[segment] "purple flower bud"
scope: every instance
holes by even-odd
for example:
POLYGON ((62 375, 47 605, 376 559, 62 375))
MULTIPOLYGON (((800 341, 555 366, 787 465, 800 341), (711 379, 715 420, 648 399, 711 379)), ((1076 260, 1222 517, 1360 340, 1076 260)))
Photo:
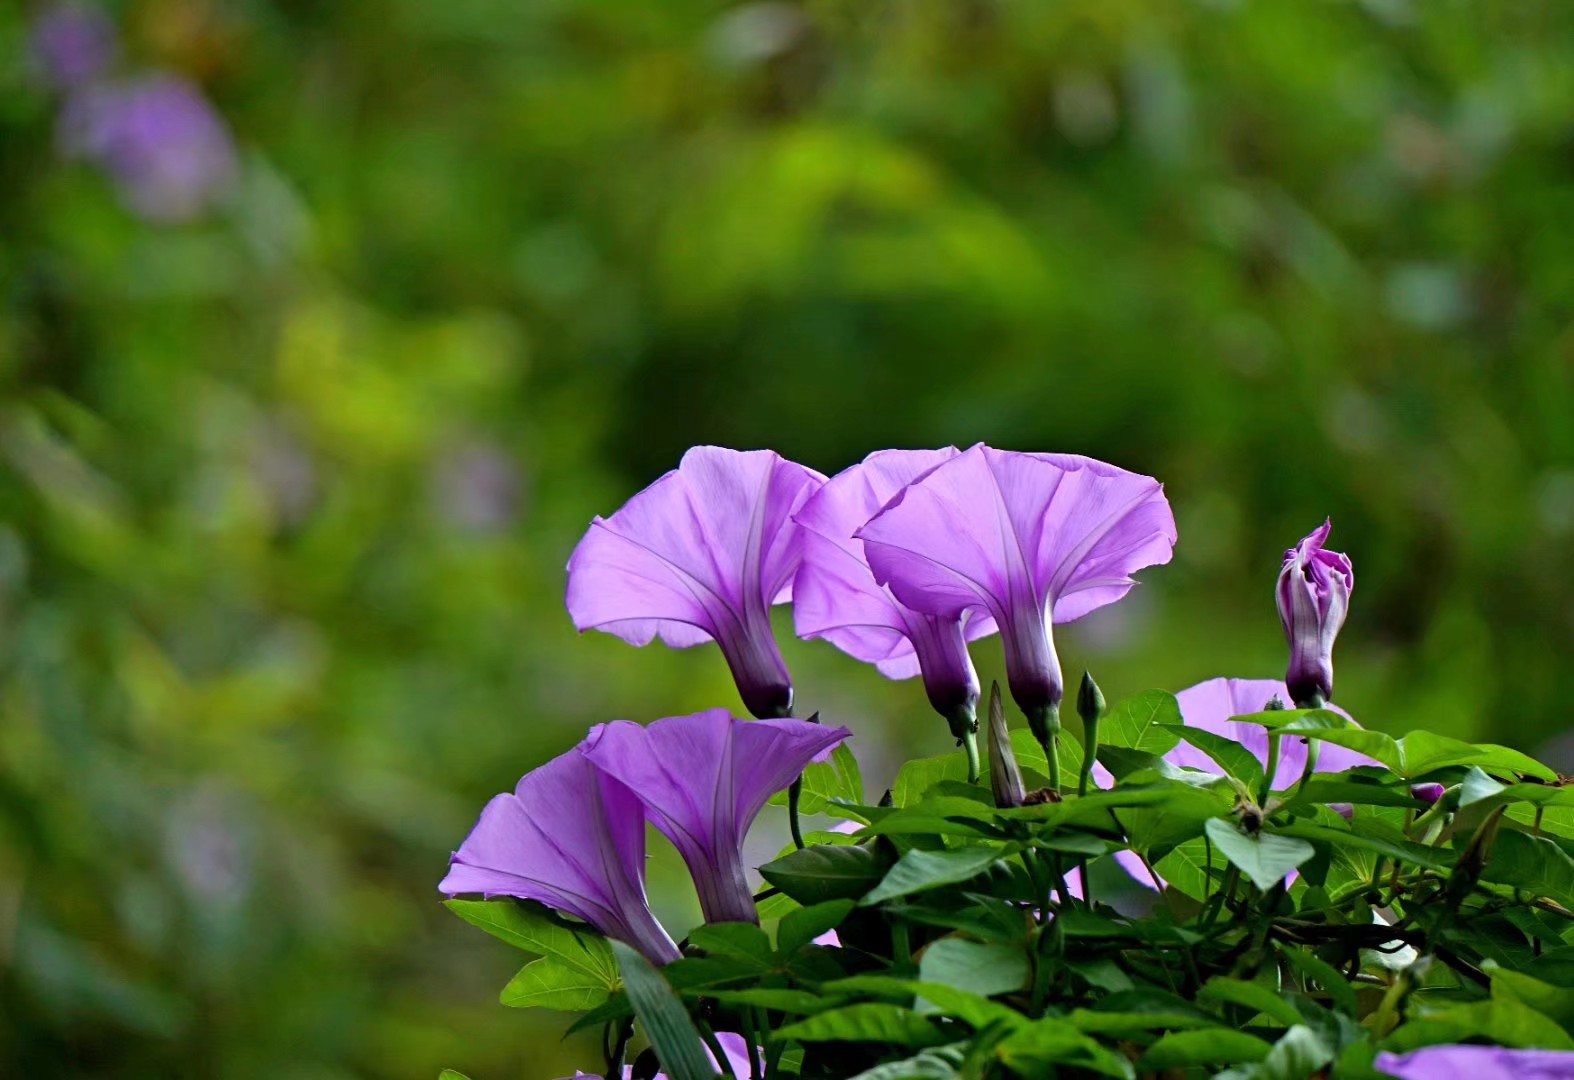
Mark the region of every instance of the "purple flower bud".
POLYGON ((46 10, 36 21, 29 38, 28 47, 32 62, 42 80, 54 90, 70 90, 83 86, 102 76, 113 62, 116 50, 116 38, 113 25, 102 8, 76 3, 64 3, 46 10))
POLYGON ((1332 698, 1333 682, 1332 652, 1335 640, 1345 619, 1353 583, 1353 568, 1347 556, 1323 548, 1332 524, 1327 521, 1287 552, 1277 586, 1277 605, 1291 653, 1285 682, 1297 707, 1319 707, 1332 698))
POLYGON ((1354 814, 1354 808, 1352 804, 1348 803, 1332 803, 1327 806, 1347 821, 1353 820, 1354 814))
POLYGON ((988 710, 989 736, 989 767, 991 788, 995 804, 998 808, 1015 808, 1024 805, 1026 794, 1025 784, 1011 744, 998 683, 993 683, 991 689, 988 710))
POLYGON ((1435 804, 1443 795, 1445 791, 1444 785, 1440 783, 1419 783, 1411 786, 1410 791, 1412 797, 1429 806, 1435 804))

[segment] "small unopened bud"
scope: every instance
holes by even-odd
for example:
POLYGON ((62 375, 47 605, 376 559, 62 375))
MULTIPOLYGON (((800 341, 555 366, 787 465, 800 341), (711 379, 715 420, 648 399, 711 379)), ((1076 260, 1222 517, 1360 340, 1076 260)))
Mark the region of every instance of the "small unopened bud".
POLYGON ((1079 689, 1077 705, 1079 715, 1085 724, 1096 724, 1106 710, 1106 701, 1100 688, 1089 672, 1085 671, 1079 689))
POLYGON ((1348 803, 1332 803, 1327 806, 1347 821, 1353 820, 1354 814, 1354 808, 1352 804, 1348 803))
POLYGON ((999 686, 997 681, 991 687, 988 709, 989 727, 989 767, 991 788, 995 804, 999 808, 1022 807, 1026 794, 1023 779, 1011 745, 999 686))
POLYGON ((1287 707, 1282 699, 1275 693, 1263 707, 1263 711, 1285 711, 1287 707))
POLYGON ((1442 783, 1420 783, 1411 786, 1410 793, 1416 800, 1428 806, 1435 804, 1445 794, 1445 788, 1442 783))

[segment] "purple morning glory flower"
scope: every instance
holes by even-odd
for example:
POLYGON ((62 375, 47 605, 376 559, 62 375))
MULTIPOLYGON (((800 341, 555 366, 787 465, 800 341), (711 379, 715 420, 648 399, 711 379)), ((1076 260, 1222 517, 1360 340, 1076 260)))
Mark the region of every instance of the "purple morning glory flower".
POLYGON ((1317 707, 1332 698, 1333 680, 1332 652, 1336 638, 1345 619, 1354 581, 1352 563, 1346 555, 1324 549, 1332 524, 1328 521, 1286 552, 1276 591, 1277 605, 1290 651, 1286 683, 1293 702, 1300 707, 1317 707))
MULTIPOLYGON (((1233 721, 1231 717, 1261 712, 1276 696, 1282 704, 1287 694, 1285 684, 1276 680, 1213 678, 1180 691, 1176 696, 1185 724, 1229 738, 1249 750, 1266 768, 1269 730, 1259 725, 1233 721)), ((1282 736, 1279 765, 1271 786, 1281 791, 1297 783, 1305 771, 1309 741, 1301 737, 1282 736)), ((1339 772, 1358 766, 1380 764, 1367 756, 1328 742, 1321 743, 1315 768, 1316 772, 1339 772)), ((1220 767, 1202 751, 1184 742, 1163 756, 1173 765, 1218 773, 1220 767)), ((1341 708, 1324 706, 1349 719, 1341 708)))
POLYGON ((791 518, 826 478, 767 450, 741 451, 702 445, 686 452, 679 466, 636 495, 608 519, 597 517, 569 559, 566 604, 578 630, 601 629, 638 646, 657 638, 678 649, 714 639, 726 658, 747 709, 756 717, 781 717, 791 713, 792 685, 770 625, 769 607, 791 599, 792 583, 802 556, 801 532, 791 518))
POLYGON ((986 612, 1001 628, 1010 691, 1043 742, 1058 728, 1058 707, 1063 694, 1062 675, 1052 639, 1052 623, 1066 623, 1119 599, 1135 584, 1130 575, 1138 569, 1169 561, 1177 534, 1160 482, 1083 456, 1003 452, 980 444, 943 463, 901 491, 858 532, 874 577, 908 607, 941 618, 958 619, 967 611, 986 612))
POLYGON ((796 627, 801 638, 822 637, 855 658, 874 665, 887 678, 904 679, 921 673, 930 704, 949 721, 953 734, 962 740, 975 732, 979 682, 965 643, 996 631, 992 617, 972 609, 948 616, 926 614, 902 605, 889 588, 876 582, 855 533, 903 488, 959 453, 954 447, 935 450, 889 450, 877 452, 833 477, 806 502, 795 518, 805 531, 803 563, 795 579, 793 604, 796 627))
POLYGON ((846 728, 827 728, 811 722, 790 719, 738 720, 720 708, 659 720, 645 727, 625 720, 595 727, 580 750, 595 767, 627 786, 644 805, 646 818, 676 846, 693 876, 706 922, 759 921, 743 863, 742 842, 751 824, 772 795, 790 785, 812 761, 820 760, 851 734, 846 728))
POLYGON ((157 223, 187 222, 212 208, 234 183, 238 170, 235 147, 226 124, 194 85, 176 75, 157 73, 117 83, 94 85, 71 98, 62 116, 61 141, 66 154, 94 161, 113 178, 125 202, 142 217, 157 223))
POLYGON ((1400 1055, 1384 1051, 1375 1056, 1374 1067, 1378 1072, 1405 1080, 1568 1080, 1574 1076, 1574 1051, 1533 1050, 1459 1044, 1431 1046, 1400 1055))
POLYGON ((644 889, 645 831, 641 802, 619 780, 598 770, 577 747, 521 778, 513 794, 499 794, 488 803, 475 827, 452 857, 449 872, 438 887, 445 895, 479 893, 488 898, 503 895, 534 900, 586 922, 607 936, 629 944, 658 966, 679 958, 677 946, 651 913, 644 889))
POLYGON ((104 74, 113 62, 117 47, 115 29, 107 14, 100 7, 79 3, 62 3, 47 9, 35 22, 29 35, 28 50, 39 75, 51 87, 58 90, 70 90, 86 85, 104 74))

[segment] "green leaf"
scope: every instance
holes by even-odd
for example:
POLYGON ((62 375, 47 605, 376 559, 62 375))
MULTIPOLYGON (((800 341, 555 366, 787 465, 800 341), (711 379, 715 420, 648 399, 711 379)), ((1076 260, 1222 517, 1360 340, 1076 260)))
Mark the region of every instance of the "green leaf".
MULTIPOLYGON (((850 748, 845 743, 838 746, 827 761, 812 763, 803 772, 799 808, 801 814, 836 813, 836 808, 830 801, 839 800, 846 803, 859 804, 863 802, 864 794, 860 767, 850 748)), ((786 806, 788 799, 787 791, 782 791, 769 800, 772 805, 786 806)))
POLYGON ((576 1012, 590 1010, 607 1001, 611 991, 602 979, 570 966, 554 957, 542 957, 525 965, 501 991, 500 1002, 506 1006, 518 1008, 539 1007, 557 1011, 576 1012))
POLYGON ((761 988, 754 988, 734 990, 707 989, 692 991, 693 996, 715 1001, 720 1004, 747 1007, 759 1007, 797 1015, 811 1015, 842 1004, 846 998, 832 996, 828 997, 802 990, 761 988))
POLYGON ((1206 831, 1215 848, 1253 882, 1258 889, 1265 892, 1281 882, 1288 873, 1316 855, 1312 845, 1303 840, 1266 833, 1248 836, 1233 823, 1223 818, 1212 818, 1206 824, 1206 831))
POLYGON ((855 902, 849 898, 817 904, 790 912, 782 918, 777 927, 777 950, 780 955, 789 956, 818 937, 838 926, 855 907, 855 902))
POLYGON ((764 880, 801 904, 810 905, 838 899, 849 899, 862 896, 882 880, 891 864, 890 859, 878 845, 835 846, 818 845, 798 851, 760 867, 760 872, 764 880))
POLYGON ((1205 901, 1214 887, 1210 868, 1216 875, 1224 869, 1225 861, 1219 852, 1212 851, 1213 863, 1207 863, 1211 846, 1200 837, 1178 845, 1154 864, 1154 870, 1168 886, 1200 902, 1205 901))
POLYGON ((1003 853, 997 846, 980 846, 937 851, 909 850, 890 869, 876 887, 867 893, 859 902, 861 906, 869 906, 882 901, 968 880, 988 869, 1003 853))
POLYGON ((1273 1047, 1267 1041, 1245 1032, 1226 1028, 1213 1028, 1205 1030, 1183 1031, 1165 1035, 1151 1045, 1136 1065, 1140 1073, 1158 1073, 1167 1070, 1222 1064, 1256 1063, 1266 1058, 1273 1047))
POLYGON ((912 1057, 876 1066, 857 1075, 851 1080, 954 1080, 958 1075, 957 1068, 966 1059, 966 1049, 964 1043, 952 1046, 924 1050, 912 1057))
POLYGON ((1023 949, 971 941, 956 937, 946 937, 932 943, 924 951, 920 959, 919 974, 920 981, 948 986, 986 997, 1022 989, 1027 982, 1029 974, 1028 958, 1023 949))
POLYGON ((443 1069, 438 1076, 438 1080, 469 1080, 469 1078, 464 1074, 452 1069, 443 1069))
POLYGON ((1275 827, 1275 835, 1327 843, 1336 847, 1353 847, 1371 851, 1428 869, 1437 870, 1446 869, 1449 864, 1438 857, 1440 853, 1435 849, 1409 841, 1400 836, 1387 835, 1388 828, 1381 821, 1360 821, 1343 828, 1297 822, 1275 827))
POLYGON ((1150 753, 1160 756, 1175 748, 1181 738, 1174 729, 1185 726, 1175 695, 1161 690, 1150 690, 1116 703, 1103 718, 1098 728, 1099 742, 1111 745, 1150 753))
POLYGON ((1513 829, 1504 829, 1499 832, 1481 876, 1484 880, 1513 886, 1531 893, 1537 897, 1550 898, 1567 905, 1574 896, 1574 859, 1553 841, 1528 835, 1513 829))
POLYGON ((732 958, 765 970, 772 967, 775 953, 768 937, 758 925, 741 922, 725 922, 704 925, 693 930, 689 936, 690 945, 712 955, 732 958))
POLYGON ((1221 1019, 1200 1009, 1190 1002, 1175 995, 1159 990, 1146 988, 1113 993, 1099 1001, 1093 1008, 1076 1008, 1068 1018, 1080 1031, 1110 1035, 1122 1035, 1168 1028, 1197 1028, 1222 1026, 1221 1019))
POLYGON ((584 985, 598 985, 609 992, 619 987, 618 968, 607 940, 589 931, 583 932, 564 927, 533 906, 513 901, 483 901, 447 900, 445 906, 466 921, 517 948, 552 958, 583 976, 584 985))
POLYGON ((1281 946, 1279 952, 1282 958, 1301 975, 1303 984, 1312 979, 1319 984, 1332 1000, 1335 1006, 1350 1016, 1358 1016, 1360 1012, 1355 989, 1336 968, 1321 959, 1307 949, 1281 946))
POLYGON ((1031 1076, 1045 1075, 1054 1066, 1065 1066, 1129 1080, 1134 1074, 1131 1063, 1122 1056, 1111 1052, 1077 1029, 1063 1017, 1046 1017, 1015 1032, 997 1047, 997 1055, 1004 1064, 1019 1073, 1031 1076))
POLYGON ((670 1080, 714 1080, 715 1071, 700 1036, 677 994, 658 970, 636 951, 621 942, 613 941, 611 945, 635 1012, 662 1064, 662 1070, 670 1080))
POLYGON ((1521 773, 1549 781, 1558 778, 1552 770, 1524 754, 1506 747, 1489 744, 1477 745, 1424 731, 1414 731, 1399 740, 1404 769, 1400 770, 1408 779, 1454 765, 1473 765, 1510 774, 1521 773))
POLYGON ((917 1047, 944 1041, 938 1029, 914 1010, 887 1003, 859 1003, 838 1008, 783 1027, 776 1032, 776 1040, 792 1039, 801 1042, 875 1042, 917 1047))
POLYGON ((1274 1045, 1271 1051, 1257 1066, 1251 1075, 1258 1080, 1305 1080, 1320 1071, 1334 1060, 1335 1052, 1311 1028, 1304 1025, 1296 1025, 1288 1030, 1274 1045))
POLYGON ((944 780, 967 781, 967 763, 965 755, 959 751, 941 755, 909 761, 901 767, 891 789, 893 803, 899 808, 914 805, 934 786, 944 780))
POLYGON ((1574 994, 1567 988, 1554 986, 1525 974, 1493 965, 1488 967, 1492 982, 1491 990, 1493 998, 1520 1004, 1543 1015, 1557 1023, 1567 1032, 1574 1034, 1574 994))
POLYGON ((1177 725, 1167 725, 1181 739, 1206 754, 1230 776, 1240 780, 1254 790, 1260 785, 1264 774, 1263 766, 1254 755, 1237 741, 1200 728, 1177 725))
MULTIPOLYGON (((1011 744, 1020 766, 1026 771, 1030 771, 1042 777, 1047 777, 1048 767, 1046 755, 1030 730, 1020 728, 1011 732, 1011 744)), ((1058 754, 1062 775, 1062 789, 1075 790, 1076 780, 1080 773, 1084 757, 1082 745, 1071 734, 1063 730, 1058 741, 1058 754)))
POLYGON ((1280 1023, 1291 1026, 1301 1022, 1301 1016, 1289 1002, 1263 984, 1222 976, 1218 976, 1208 981, 1198 994, 1199 1000, 1237 1005, 1259 1012, 1280 1023))
POLYGON ((1508 1047, 1565 1050, 1574 1050, 1574 1038, 1550 1018, 1528 1007, 1522 1001, 1504 996, 1438 1011, 1400 1026, 1382 1045, 1384 1049, 1400 1053, 1438 1043, 1464 1042, 1471 1039, 1486 1039, 1508 1047))

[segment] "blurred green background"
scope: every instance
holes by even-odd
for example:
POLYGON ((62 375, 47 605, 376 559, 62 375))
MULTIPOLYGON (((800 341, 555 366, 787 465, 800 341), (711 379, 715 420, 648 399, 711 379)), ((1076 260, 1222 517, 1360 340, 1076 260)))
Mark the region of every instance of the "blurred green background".
MULTIPOLYGON (((67 147, 72 95, 43 77, 28 38, 44 6, 0 4, 0 1070, 12 1076, 429 1077, 449 1065, 483 1078, 554 1076, 596 1066, 593 1038, 558 1042, 565 1018, 503 1009, 495 996, 521 958, 441 910, 434 886, 483 801, 598 722, 738 704, 718 653, 576 637, 561 604, 565 559, 582 530, 701 442, 770 447, 829 473, 880 447, 956 443, 1088 453, 1164 479, 1181 528, 1176 558, 1122 603, 1061 632, 1066 669, 1093 668, 1110 695, 1284 670, 1272 590, 1282 551, 1329 514, 1360 579, 1338 655, 1339 702, 1367 725, 1505 741, 1572 768, 1567 708, 1574 690, 1574 8, 1564 4, 1438 0, 818 0, 732 5, 692 0, 131 0, 104 6, 120 43, 112 73, 177 72, 211 102, 233 142, 233 168, 200 207, 161 217, 140 212, 113 167, 67 147)), ((891 684, 823 644, 794 641, 780 622, 801 705, 852 727, 871 784, 884 784, 903 755, 947 749, 916 684, 891 684)), ((674 857, 653 843, 656 906, 681 936, 697 910, 674 857)), ((779 810, 761 824, 761 859, 781 840, 779 810)), ((1001 672, 997 646, 975 650, 985 681, 1001 672)))

